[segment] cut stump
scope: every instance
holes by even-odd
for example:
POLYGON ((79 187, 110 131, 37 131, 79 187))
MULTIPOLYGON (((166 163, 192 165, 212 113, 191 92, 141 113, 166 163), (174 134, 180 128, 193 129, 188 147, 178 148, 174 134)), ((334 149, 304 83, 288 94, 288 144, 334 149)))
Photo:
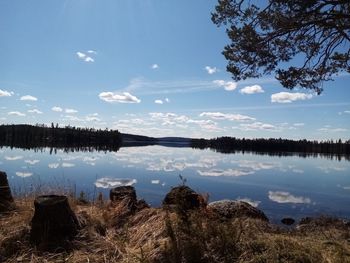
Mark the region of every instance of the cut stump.
POLYGON ((0 213, 5 212, 7 212, 12 210, 15 208, 14 201, 13 197, 12 196, 7 177, 7 174, 4 172, 0 171, 0 213))
POLYGON ((31 228, 30 239, 31 243, 44 250, 49 250, 58 247, 66 248, 67 241, 72 240, 77 233, 79 228, 79 222, 76 216, 70 207, 66 196, 54 195, 43 195, 37 197, 34 202, 35 212, 31 223, 32 227, 31 228))

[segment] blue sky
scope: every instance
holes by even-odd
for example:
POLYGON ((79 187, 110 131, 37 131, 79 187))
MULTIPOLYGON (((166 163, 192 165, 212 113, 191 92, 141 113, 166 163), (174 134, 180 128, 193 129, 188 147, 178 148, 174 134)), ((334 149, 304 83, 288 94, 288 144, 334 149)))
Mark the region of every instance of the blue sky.
POLYGON ((0 123, 41 123, 101 128, 113 128, 124 132, 155 136, 215 137, 224 135, 240 137, 277 137, 297 139, 349 139, 350 123, 350 74, 342 74, 333 81, 323 83, 324 91, 319 97, 307 90, 285 90, 272 76, 235 83, 225 69, 226 61, 221 53, 228 40, 223 28, 217 28, 209 19, 217 1, 171 1, 141 0, 119 1, 111 0, 97 1, 93 0, 31 1, 5 0, 0 2, 0 123))

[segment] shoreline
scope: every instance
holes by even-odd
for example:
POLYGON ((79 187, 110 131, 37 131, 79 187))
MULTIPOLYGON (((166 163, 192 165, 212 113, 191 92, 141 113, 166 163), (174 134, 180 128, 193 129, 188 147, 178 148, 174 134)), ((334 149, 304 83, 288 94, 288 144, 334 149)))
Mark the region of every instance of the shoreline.
POLYGON ((80 227, 78 234, 63 247, 48 252, 40 246, 33 246, 29 240, 32 219, 34 212, 33 199, 15 199, 16 209, 5 214, 0 214, 0 262, 28 262, 34 257, 38 261, 61 262, 62 258, 68 258, 68 262, 181 262, 230 262, 234 259, 238 262, 277 262, 281 257, 290 262, 350 262, 350 222, 335 218, 308 218, 296 227, 282 227, 268 222, 264 217, 263 212, 243 202, 235 203, 225 203, 223 207, 208 205, 205 198, 184 185, 172 188, 163 201, 163 206, 159 208, 151 208, 143 201, 133 197, 134 190, 120 198, 120 187, 116 190, 113 201, 100 198, 94 203, 90 203, 82 198, 69 198, 69 204, 79 220, 80 227))

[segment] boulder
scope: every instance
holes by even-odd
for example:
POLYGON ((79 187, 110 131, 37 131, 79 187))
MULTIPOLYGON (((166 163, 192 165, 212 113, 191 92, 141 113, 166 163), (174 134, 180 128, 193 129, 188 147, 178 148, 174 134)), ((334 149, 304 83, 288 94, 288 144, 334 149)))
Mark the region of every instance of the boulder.
POLYGON ((265 214, 260 210, 254 207, 246 202, 242 201, 228 200, 223 200, 219 201, 213 202, 209 204, 209 208, 216 213, 221 217, 227 219, 236 218, 240 218, 242 217, 258 219, 268 222, 269 221, 265 214))
POLYGON ((67 241, 72 240, 78 232, 80 225, 76 216, 70 207, 66 196, 56 195, 43 195, 37 197, 34 202, 35 210, 31 223, 30 242, 40 248, 38 249, 49 250, 59 247, 65 248, 67 244, 67 241))
POLYGON ((183 210, 197 209, 201 207, 205 206, 203 197, 190 188, 190 187, 182 185, 177 187, 172 188, 170 192, 166 195, 162 203, 164 207, 177 207, 182 209, 183 210))
POLYGON ((14 201, 12 196, 7 177, 7 174, 4 172, 0 171, 0 213, 10 211, 14 209, 15 208, 14 201))

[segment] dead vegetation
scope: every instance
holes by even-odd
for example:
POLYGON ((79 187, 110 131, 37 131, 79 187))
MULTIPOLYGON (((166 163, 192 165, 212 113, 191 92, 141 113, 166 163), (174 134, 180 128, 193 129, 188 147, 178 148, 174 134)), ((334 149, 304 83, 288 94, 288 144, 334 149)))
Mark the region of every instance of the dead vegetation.
POLYGON ((37 263, 42 262, 126 262, 130 263, 137 262, 145 263, 156 262, 174 263, 179 262, 261 262, 339 262, 343 263, 350 262, 350 233, 349 226, 336 219, 332 220, 326 218, 310 221, 298 228, 292 229, 283 229, 258 219, 242 218, 222 219, 209 208, 202 208, 198 210, 189 211, 187 216, 180 215, 175 211, 158 208, 145 208, 132 213, 126 212, 127 206, 122 202, 118 205, 113 205, 100 202, 96 204, 81 204, 74 200, 70 200, 72 207, 83 227, 70 246, 69 250, 58 248, 54 251, 44 252, 29 243, 30 222, 33 215, 33 199, 16 200, 17 210, 0 216, 0 262, 8 263, 27 262, 37 263))

